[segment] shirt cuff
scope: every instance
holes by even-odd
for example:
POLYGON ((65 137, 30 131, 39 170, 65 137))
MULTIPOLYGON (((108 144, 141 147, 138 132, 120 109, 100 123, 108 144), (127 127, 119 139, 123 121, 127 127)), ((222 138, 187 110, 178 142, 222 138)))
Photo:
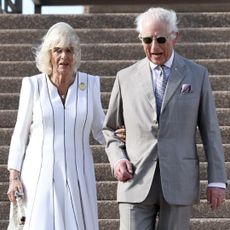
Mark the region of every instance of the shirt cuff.
POLYGON ((208 187, 214 187, 226 189, 226 184, 224 183, 214 182, 215 183, 210 183, 209 182, 208 187))

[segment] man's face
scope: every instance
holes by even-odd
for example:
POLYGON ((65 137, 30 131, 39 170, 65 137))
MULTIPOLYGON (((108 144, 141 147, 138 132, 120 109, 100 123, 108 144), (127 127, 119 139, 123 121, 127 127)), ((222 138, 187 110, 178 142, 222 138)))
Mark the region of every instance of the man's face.
POLYGON ((178 35, 178 33, 169 33, 165 24, 161 22, 144 22, 139 36, 141 37, 143 47, 147 58, 153 63, 157 65, 162 65, 169 60, 173 50, 174 45, 175 46, 178 35), (151 42, 147 44, 143 41, 151 42), (151 40, 151 39, 148 38, 152 38, 152 43, 151 40), (143 39, 143 38, 147 38, 148 39, 143 39), (165 38, 167 39, 162 39, 165 38))

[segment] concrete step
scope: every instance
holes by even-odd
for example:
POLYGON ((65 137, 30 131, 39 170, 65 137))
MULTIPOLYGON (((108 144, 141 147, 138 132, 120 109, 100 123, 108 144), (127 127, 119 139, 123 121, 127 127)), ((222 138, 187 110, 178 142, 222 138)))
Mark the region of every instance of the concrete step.
MULTIPOLYGON (((117 182, 115 181, 104 181, 102 182, 100 181, 96 183, 97 189, 97 197, 98 201, 112 201, 116 200, 117 184, 117 182)), ((8 182, 1 182, 0 185, 0 201, 8 201, 8 198, 6 194, 9 186, 8 182)), ((207 196, 206 197, 207 185, 208 185, 207 181, 201 181, 200 186, 200 197, 205 200, 207 196)), ((230 191, 228 188, 227 193, 227 197, 230 197, 230 191)))
MULTIPOLYGON (((142 59, 145 55, 141 43, 129 44, 120 43, 122 44, 90 44, 82 45, 82 60, 129 60, 142 59)), ((175 50, 182 55, 188 58, 193 59, 209 59, 213 57, 221 59, 226 59, 230 57, 230 43, 218 42, 220 43, 177 43, 175 50)), ((34 61, 34 57, 31 45, 28 45, 8 44, 6 45, 0 45, 0 61, 34 61)))
MULTIPOLYGON (((195 219, 191 219, 190 223, 190 230, 229 230, 230 220, 229 218, 214 218, 210 219, 211 218, 205 218, 201 219, 197 218, 195 219)), ((117 230, 119 227, 119 220, 117 219, 108 219, 110 220, 104 219, 100 219, 99 222, 100 230, 117 230)), ((1 221, 0 222, 0 230, 6 230, 8 222, 9 221, 3 220, 1 221)))
MULTIPOLYGON (((116 180, 113 176, 111 172, 111 169, 109 163, 96 163, 95 166, 96 180, 99 181, 114 181, 116 180)), ((9 178, 7 167, 6 169, 6 165, 0 165, 0 168, 1 182, 8 182, 8 176, 9 178)), ((200 179, 203 180, 207 180, 207 163, 205 162, 201 162, 200 165, 200 179)), ((227 174, 228 178, 230 178, 230 162, 225 162, 227 174)))
MULTIPOLYGON (((108 159, 106 155, 104 146, 100 145, 95 145, 91 146, 93 153, 94 162, 97 163, 108 163, 108 159)), ((8 154, 8 147, 4 146, 0 146, 0 156, 2 156, 0 159, 0 164, 5 164, 8 154)), ((198 154, 200 162, 206 162, 203 146, 202 144, 197 144, 198 154)), ((230 162, 230 144, 223 144, 224 151, 225 155, 225 162, 230 162)))
MULTIPOLYGON (((102 163, 104 164, 95 164, 95 168, 96 176, 97 181, 114 181, 116 180, 111 173, 111 169, 109 164, 102 163)), ((205 162, 201 162, 200 165, 200 179, 203 180, 207 180, 207 163, 205 162)), ((227 175, 229 179, 230 173, 230 162, 225 162, 227 174, 227 175)), ((2 175, 9 175, 5 168, 1 168, 0 166, 0 170, 2 171, 2 175), (4 173, 5 171, 5 174, 4 173)), ((8 181, 8 176, 7 179, 6 177, 7 181, 8 181)), ((3 176, 1 177, 4 178, 3 176)))
POLYGON ((22 77, 0 77, 0 92, 3 93, 19 93, 20 91, 22 81, 22 77))
MULTIPOLYGON (((99 181, 98 183, 97 181, 97 188, 98 200, 102 201, 111 200, 116 200, 117 188, 117 182, 115 181, 102 181, 104 182, 99 181)), ((207 190, 208 182, 206 181, 201 181, 200 184, 200 195, 201 199, 206 199, 207 197, 207 190)), ((0 191, 3 191, 3 195, 5 190, 6 192, 8 187, 5 184, 4 186, 0 187, 0 191)), ((229 200, 230 196, 230 191, 228 188, 226 196, 229 200)), ((3 201, 4 199, 0 199, 1 200, 3 201)), ((7 199, 6 195, 5 198, 6 199, 7 199)))
MULTIPOLYGON (((0 134, 0 230, 6 228, 8 222, 9 204, 6 194, 8 186, 8 172, 6 167, 10 141, 17 114, 18 98, 22 77, 28 76, 38 73, 34 61, 31 49, 33 45, 40 44, 40 39, 50 26, 59 21, 65 21, 69 23, 75 28, 81 39, 83 55, 80 69, 91 74, 102 76, 101 81, 103 108, 107 108, 110 95, 115 76, 117 71, 133 63, 144 56, 140 42, 137 37, 134 21, 137 13, 127 13, 124 6, 124 13, 101 13, 77 15, 0 15, 0 134)), ((178 12, 180 35, 176 51, 206 66, 211 74, 210 79, 216 100, 218 116, 224 145, 227 174, 229 179, 230 173, 230 83, 229 71, 230 61, 229 56, 230 12, 194 12, 194 5, 188 8, 178 12)), ((117 181, 113 178, 104 148, 90 137, 90 141, 93 151, 97 183, 99 213, 100 223, 100 230, 118 230, 118 214, 117 203, 115 202, 117 181)), ((193 208, 191 230, 230 230, 230 189, 227 190, 227 199, 220 211, 212 212, 206 203, 207 165, 199 135, 197 134, 198 152, 201 163, 201 203, 193 208)), ((203 8, 200 4, 196 8, 203 8)), ((216 8, 221 5, 217 3, 216 8)), ((212 11, 210 6, 208 11, 212 11)))
POLYGON ((202 2, 198 4, 193 4, 181 1, 183 2, 181 4, 177 3, 170 4, 170 1, 168 4, 158 3, 160 4, 153 3, 155 4, 134 4, 130 5, 126 4, 118 5, 120 4, 114 4, 102 5, 104 4, 92 5, 86 6, 85 12, 94 13, 122 13, 120 12, 127 13, 138 13, 143 12, 149 8, 152 7, 164 7, 169 9, 173 9, 178 12, 215 12, 220 11, 225 12, 225 11, 229 12, 230 10, 230 4, 228 3, 218 3, 220 2, 213 3, 211 0, 209 4, 202 2))
MULTIPOLYGON (((19 93, 20 91, 22 79, 23 77, 16 76, 14 77, 9 77, 0 76, 0 92, 3 93, 19 93)), ((230 75, 209 75, 212 88, 213 91, 230 91, 230 75)), ((101 88, 101 92, 111 92, 114 83, 115 77, 113 76, 101 76, 100 79, 101 88)))
MULTIPOLYGON (((193 206, 192 217, 193 218, 230 218, 230 200, 226 200, 225 202, 220 209, 216 211, 212 211, 205 200, 201 200, 200 204, 198 205, 193 206)), ((98 202, 99 212, 99 218, 102 219, 118 219, 119 217, 118 206, 116 202, 114 201, 100 201, 98 202), (109 212, 107 211, 110 210, 109 212)))
MULTIPOLYGON (((98 200, 100 201, 104 201, 108 200, 111 201, 116 200, 117 182, 115 181, 106 181, 100 182, 101 181, 97 182, 97 190, 98 200)), ((200 184, 200 197, 205 200, 207 197, 207 190, 208 182, 206 181, 201 181, 200 184)), ((5 184, 3 187, 0 187, 0 191, 7 191, 7 187, 8 188, 5 184)), ((227 193, 226 196, 229 200, 230 194, 230 189, 227 189, 227 193)), ((5 196, 3 196, 7 198, 4 199, 7 199, 8 198, 5 196)), ((3 200, 2 198, 1 200, 3 200)))
MULTIPOLYGON (((201 218, 203 219, 196 218, 197 219, 193 218, 190 222, 190 230, 229 230, 230 223, 230 219, 228 218, 211 218, 213 219, 207 218, 201 218)), ((115 230, 119 229, 119 220, 117 219, 108 219, 110 220, 105 219, 101 219, 100 221, 99 219, 100 229, 101 230, 115 230)))
MULTIPOLYGON (((104 146, 100 145, 91 145, 94 161, 96 163, 109 163, 108 160, 107 155, 106 155, 104 146)), ((9 150, 9 146, 7 145, 1 145, 0 148, 0 165, 6 165, 7 163, 8 156, 9 150)), ((206 160, 202 144, 197 144, 199 158, 200 162, 206 162, 206 160)), ((225 155, 225 162, 230 162, 230 144, 223 144, 224 151, 225 155)))
MULTIPOLYGON (((93 14, 71 15, 41 15, 37 14, 31 15, 9 14, 0 14, 0 29, 46 29, 59 21, 63 21, 71 24, 75 28, 134 28, 134 24, 135 18, 138 14, 134 13, 106 13, 102 14, 93 14)), ((180 28, 189 27, 194 28, 199 27, 197 28, 210 27, 230 27, 230 12, 188 12, 182 13, 178 12, 178 19, 180 28)))
MULTIPOLYGON (((99 28, 95 29, 86 29, 84 28, 76 29, 76 31, 81 40, 81 44, 86 44, 91 43, 96 44, 113 43, 135 43, 139 42, 138 35, 134 28, 129 28, 113 29, 107 28, 103 29, 99 28)), ((200 42, 198 43, 206 42, 210 42, 214 43, 221 42, 229 42, 230 27, 208 27, 206 28, 180 28, 179 42, 188 42, 193 43, 200 42)), ((42 38, 48 30, 46 29, 0 29, 0 44, 40 44, 42 38)))
MULTIPOLYGON (((191 223, 192 229, 196 230, 205 229, 209 230, 213 229, 218 230, 229 230, 226 226, 230 221, 230 201, 226 201, 220 209, 214 212, 210 209, 205 200, 202 200, 200 204, 193 206, 191 223), (211 228, 209 227, 213 224, 214 224, 216 228, 211 228), (202 219, 200 219, 201 217, 202 215, 202 219), (214 219, 209 219, 212 218, 214 219)), ((106 220, 110 220, 115 225, 112 227, 109 226, 107 229, 112 230, 118 229, 116 228, 112 228, 118 226, 118 221, 119 217, 118 206, 116 202, 117 201, 99 201, 98 203, 99 215, 99 219, 101 219, 100 224, 103 224, 101 227, 103 229, 104 221, 106 220)), ((0 202, 0 214, 3 218, 2 219, 1 225, 6 226, 8 217, 7 211, 9 210, 9 202, 0 202)))
MULTIPOLYGON (((0 93, 0 110, 6 109, 7 110, 14 110, 18 108, 19 94, 20 93, 0 93)), ((214 91, 214 93, 216 105, 217 108, 229 108, 230 102, 230 92, 228 91, 214 91)), ((110 93, 103 92, 102 94, 101 92, 101 99, 103 108, 108 108, 110 96, 112 94, 110 93)))
MULTIPOLYGON (((13 128, 15 124, 17 115, 17 110, 15 109, 13 110, 0 110, 0 128, 13 128)), ((230 126, 230 108, 219 108, 221 109, 217 109, 217 113, 219 122, 219 125, 224 126, 230 126)))
MULTIPOLYGON (((11 137, 13 132, 13 128, 0 128, 0 146, 5 146, 10 144, 11 137)), ((220 126, 220 130, 222 138, 222 143, 225 144, 229 144, 230 132, 230 126, 220 126)), ((98 142, 92 138, 92 135, 90 138, 90 144, 93 145, 98 145, 98 142)), ((196 138, 197 144, 202 144, 201 139, 199 135, 199 132, 197 132, 197 136, 196 138)))
MULTIPOLYGON (((102 60, 104 61, 97 60, 92 61, 82 61, 79 70, 93 75, 106 76, 115 76, 118 71, 136 62, 138 60, 118 60, 120 61, 114 60, 102 60)), ((0 64, 0 76, 30 76, 39 73, 33 61, 2 61, 0 64)), ((194 61, 207 67, 211 75, 228 75, 229 73, 230 59, 194 59, 194 61)))

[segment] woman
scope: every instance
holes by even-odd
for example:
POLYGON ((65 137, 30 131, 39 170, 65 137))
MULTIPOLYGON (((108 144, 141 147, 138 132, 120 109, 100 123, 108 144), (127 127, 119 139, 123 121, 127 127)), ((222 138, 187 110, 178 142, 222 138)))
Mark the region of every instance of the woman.
POLYGON ((80 41, 73 28, 66 23, 60 22, 51 27, 44 37, 43 42, 36 52, 36 67, 43 73, 30 77, 23 78, 17 120, 11 142, 8 163, 8 167, 10 174, 10 183, 8 193, 9 200, 15 203, 15 191, 24 193, 26 219, 24 229, 28 230, 65 230, 98 230, 98 225, 96 187, 93 160, 88 138, 92 130, 94 138, 104 145, 104 138, 101 130, 104 119, 104 115, 100 99, 100 91, 99 78, 82 72, 77 71, 81 58, 80 41))

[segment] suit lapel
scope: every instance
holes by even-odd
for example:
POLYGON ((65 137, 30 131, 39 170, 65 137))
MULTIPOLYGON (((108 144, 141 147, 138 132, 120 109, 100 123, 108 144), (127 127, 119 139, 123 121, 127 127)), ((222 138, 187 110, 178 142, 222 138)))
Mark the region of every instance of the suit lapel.
MULTIPOLYGON (((176 52, 175 55, 173 63, 170 71, 170 75, 169 79, 165 93, 161 111, 162 112, 172 96, 181 83, 184 78, 185 77, 184 72, 185 65, 183 60, 176 52)), ((148 59, 146 58, 145 58, 141 60, 137 66, 137 72, 136 77, 137 77, 136 81, 141 83, 140 84, 142 85, 143 93, 152 107, 155 112, 156 110, 156 102, 154 93, 153 88, 152 76, 150 68, 148 59)))
POLYGON ((185 65, 183 60, 179 55, 175 53, 174 61, 173 62, 170 72, 170 74, 167 86, 164 97, 162 105, 161 112, 163 111, 170 99, 172 97, 176 90, 177 89, 184 78, 185 77, 184 73, 184 69, 185 65))
POLYGON ((148 59, 146 58, 142 60, 141 60, 139 68, 136 69, 138 69, 138 73, 137 75, 139 80, 138 80, 142 86, 144 96, 145 94, 146 96, 146 97, 149 103, 150 103, 154 110, 156 110, 156 103, 154 94, 153 89, 152 75, 151 72, 148 59))

